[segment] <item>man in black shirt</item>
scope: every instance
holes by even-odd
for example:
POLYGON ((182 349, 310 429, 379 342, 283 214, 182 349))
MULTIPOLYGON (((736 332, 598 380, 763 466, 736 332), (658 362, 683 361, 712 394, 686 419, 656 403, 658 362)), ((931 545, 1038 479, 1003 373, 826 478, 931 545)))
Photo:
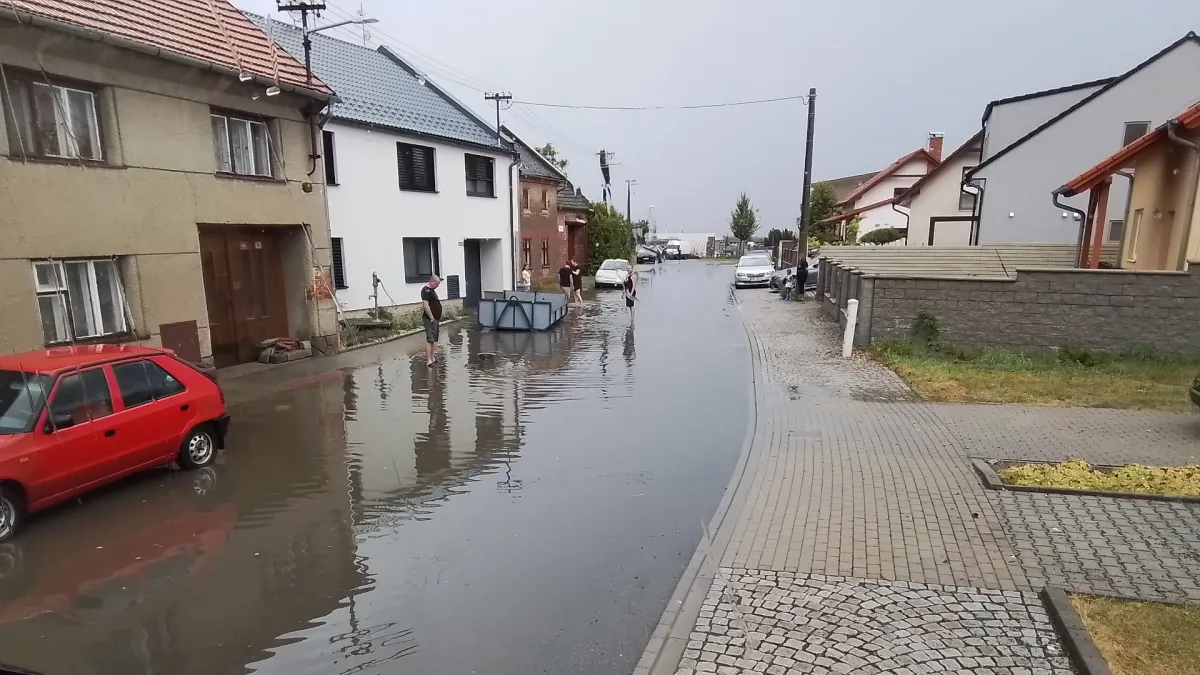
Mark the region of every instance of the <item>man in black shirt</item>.
POLYGON ((571 284, 575 301, 579 305, 583 305, 582 292, 582 269, 573 259, 569 261, 569 266, 571 270, 571 284))
POLYGON ((572 298, 572 270, 569 263, 558 269, 558 278, 560 289, 563 293, 568 303, 570 303, 572 298))
POLYGON ((433 366, 436 361, 436 343, 439 339, 440 327, 440 321, 442 317, 442 306, 436 290, 440 284, 440 278, 434 274, 421 290, 420 295, 423 307, 423 324, 426 341, 425 346, 425 352, 428 366, 433 366))

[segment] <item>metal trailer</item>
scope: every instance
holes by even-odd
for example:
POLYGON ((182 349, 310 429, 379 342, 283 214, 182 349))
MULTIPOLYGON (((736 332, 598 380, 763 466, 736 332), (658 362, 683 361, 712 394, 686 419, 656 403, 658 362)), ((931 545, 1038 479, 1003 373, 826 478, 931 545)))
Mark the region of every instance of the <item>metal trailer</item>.
POLYGON ((517 291, 507 291, 497 296, 481 298, 478 310, 478 319, 481 327, 499 330, 532 331, 546 331, 567 315, 568 309, 565 296, 560 293, 552 293, 517 291))

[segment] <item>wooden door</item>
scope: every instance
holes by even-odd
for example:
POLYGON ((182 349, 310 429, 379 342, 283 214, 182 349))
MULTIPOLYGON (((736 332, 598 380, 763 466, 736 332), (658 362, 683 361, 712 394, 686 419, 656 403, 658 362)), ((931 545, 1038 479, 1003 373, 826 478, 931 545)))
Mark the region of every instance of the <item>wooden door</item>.
POLYGON ((201 250, 204 263, 206 295, 208 299, 214 359, 218 367, 252 361, 258 357, 257 344, 266 339, 288 336, 288 326, 279 235, 271 228, 207 228, 201 232, 201 250))

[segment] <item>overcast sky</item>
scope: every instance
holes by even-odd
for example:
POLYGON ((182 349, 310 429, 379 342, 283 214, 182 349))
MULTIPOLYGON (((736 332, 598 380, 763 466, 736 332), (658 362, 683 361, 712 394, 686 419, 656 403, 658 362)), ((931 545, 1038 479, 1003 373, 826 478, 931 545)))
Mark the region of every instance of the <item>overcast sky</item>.
MULTIPOLYGON (((520 101, 583 105, 672 106, 784 97, 818 88, 814 180, 881 169, 899 156, 924 145, 929 131, 945 132, 947 154, 979 129, 982 110, 989 100, 1122 73, 1192 29, 1200 32, 1200 1, 1156 0, 1143 6, 1124 0, 1008 0, 1002 3, 961 0, 492 0, 361 0, 365 15, 376 18, 371 45, 390 44, 490 122, 496 113, 483 99, 483 90, 504 89, 520 101)), ((614 200, 625 209, 625 179, 634 179, 633 218, 646 218, 650 204, 659 231, 728 232, 729 211, 743 190, 760 210, 761 229, 794 227, 801 197, 806 109, 798 100, 780 103, 709 110, 599 111, 515 105, 501 120, 535 145, 550 140, 571 161, 567 172, 592 200, 601 198, 597 151, 615 151, 614 200)), ((328 23, 360 10, 359 0, 329 0, 328 23)), ((240 8, 281 18, 274 0, 234 0, 240 8)), ((359 31, 338 29, 328 34, 348 40, 359 31)))

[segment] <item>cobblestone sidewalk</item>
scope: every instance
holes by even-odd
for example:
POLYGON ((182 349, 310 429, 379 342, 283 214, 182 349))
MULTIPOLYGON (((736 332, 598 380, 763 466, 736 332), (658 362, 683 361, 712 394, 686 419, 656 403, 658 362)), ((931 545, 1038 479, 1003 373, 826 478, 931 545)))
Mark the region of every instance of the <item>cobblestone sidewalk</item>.
POLYGON ((768 293, 744 292, 738 296, 759 363, 756 427, 747 468, 737 488, 736 510, 722 525, 719 569, 685 643, 680 660, 655 666, 653 673, 898 673, 957 672, 1055 675, 1072 671, 1034 593, 1049 581, 1077 591, 1108 592, 1157 599, 1196 600, 1200 561, 1200 509, 1198 505, 1115 502, 1099 499, 984 491, 967 458, 1084 458, 1096 462, 1196 463, 1200 424, 1188 416, 1130 412, 934 404, 918 401, 895 374, 863 357, 841 360, 836 326, 819 315, 815 303, 784 303, 768 293))

